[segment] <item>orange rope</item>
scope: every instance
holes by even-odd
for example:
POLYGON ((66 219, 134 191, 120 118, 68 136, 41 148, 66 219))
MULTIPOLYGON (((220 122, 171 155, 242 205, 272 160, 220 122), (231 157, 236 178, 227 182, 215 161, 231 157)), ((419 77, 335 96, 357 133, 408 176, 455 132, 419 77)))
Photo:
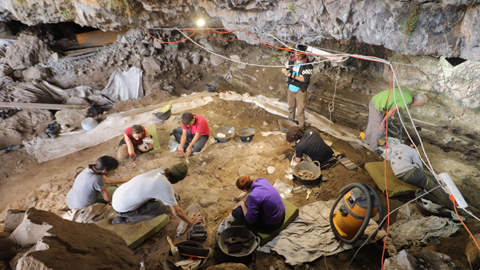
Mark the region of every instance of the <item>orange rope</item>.
MULTIPOLYGON (((169 42, 163 41, 155 37, 144 30, 145 33, 154 39, 162 43, 167 44, 173 44, 183 42, 192 37, 196 32, 197 31, 193 30, 193 33, 189 36, 186 38, 185 39, 173 42, 169 42)), ((188 29, 184 29, 184 30, 189 31, 188 29)))
POLYGON ((386 133, 385 146, 384 170, 385 182, 385 186, 387 205, 387 225, 386 234, 383 247, 381 265, 381 269, 383 269, 383 265, 386 248, 387 238, 388 240, 389 229, 390 215, 388 215, 390 212, 390 208, 388 192, 387 179, 387 163, 386 165, 387 160, 388 138, 388 117, 387 119, 389 108, 389 99, 392 85, 393 71, 392 67, 390 65, 391 74, 388 94, 387 99, 385 126, 386 133))
POLYGON ((210 32, 212 32, 220 34, 226 34, 231 33, 237 29, 238 28, 232 29, 234 30, 222 31, 218 31, 208 27, 210 32))
POLYGON ((480 250, 480 246, 473 235, 470 231, 466 225, 463 221, 458 213, 456 206, 456 201, 453 195, 450 195, 449 198, 452 202, 453 203, 455 212, 465 228, 470 235, 474 241, 478 249, 480 250))

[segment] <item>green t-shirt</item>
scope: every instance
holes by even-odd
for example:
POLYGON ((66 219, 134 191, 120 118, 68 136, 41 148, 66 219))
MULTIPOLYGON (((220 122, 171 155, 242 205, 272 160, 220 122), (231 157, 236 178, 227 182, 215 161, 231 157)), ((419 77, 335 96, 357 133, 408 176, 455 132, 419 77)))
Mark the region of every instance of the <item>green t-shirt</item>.
MULTIPOLYGON (((400 106, 403 110, 405 107, 413 102, 413 94, 408 90, 404 88, 401 88, 401 92, 403 93, 403 97, 405 98, 405 103, 399 89, 395 88, 390 91, 390 96, 388 100, 389 104, 388 105, 388 110, 392 109, 396 106, 395 103, 396 98, 396 104, 400 106), (395 95, 393 94, 395 90, 395 95)), ((384 90, 376 95, 372 98, 374 105, 378 110, 387 110, 387 101, 389 90, 384 90)))

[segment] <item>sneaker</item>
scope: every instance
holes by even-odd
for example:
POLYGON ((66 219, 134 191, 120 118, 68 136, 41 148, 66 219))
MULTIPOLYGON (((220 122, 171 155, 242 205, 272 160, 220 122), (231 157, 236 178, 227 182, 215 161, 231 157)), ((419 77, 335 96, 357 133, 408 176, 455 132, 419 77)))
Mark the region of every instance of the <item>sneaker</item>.
POLYGON ((116 216, 118 217, 114 217, 111 222, 111 223, 115 225, 117 224, 121 224, 129 222, 127 220, 127 218, 119 216, 116 216))

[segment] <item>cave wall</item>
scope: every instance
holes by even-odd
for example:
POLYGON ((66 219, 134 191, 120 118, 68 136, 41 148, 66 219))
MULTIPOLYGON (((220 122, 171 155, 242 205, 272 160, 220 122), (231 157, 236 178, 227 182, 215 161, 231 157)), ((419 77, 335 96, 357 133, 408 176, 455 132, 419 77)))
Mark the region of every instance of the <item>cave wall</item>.
MULTIPOLYGON (((320 1, 300 0, 295 2, 272 0, 239 0, 189 1, 121 0, 4 0, 0 5, 0 20, 5 21, 15 19, 29 25, 33 25, 71 21, 83 26, 89 26, 107 30, 118 29, 124 27, 136 27, 147 28, 169 26, 192 27, 191 23, 200 16, 210 17, 210 22, 219 22, 229 29, 239 27, 269 42, 279 44, 271 35, 283 41, 302 42, 308 44, 321 42, 329 39, 344 40, 357 40, 367 44, 378 45, 405 55, 429 55, 451 57, 459 57, 475 61, 480 60, 480 22, 477 18, 480 14, 480 1, 447 0, 431 2, 419 1, 398 1, 388 0, 380 1, 326 0, 320 1), (411 34, 405 35, 404 26, 416 20, 415 14, 419 15, 411 34), (419 8, 415 11, 416 4, 419 8)), ((236 30, 237 37, 251 44, 259 44, 259 41, 241 30, 236 30)))

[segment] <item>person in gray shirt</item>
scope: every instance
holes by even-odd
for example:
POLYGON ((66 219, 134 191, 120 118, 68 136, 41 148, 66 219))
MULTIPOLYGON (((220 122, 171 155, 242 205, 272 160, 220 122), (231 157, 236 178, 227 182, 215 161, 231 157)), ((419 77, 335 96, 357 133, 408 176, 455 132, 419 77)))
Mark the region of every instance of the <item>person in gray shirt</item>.
MULTIPOLYGON (((406 139, 403 144, 396 145, 391 149, 392 151, 390 162, 393 171, 397 178, 407 183, 424 189, 428 191, 439 185, 434 178, 426 175, 422 170, 423 166, 418 153, 414 146, 419 144, 414 138, 412 143, 411 139, 406 139)), ((437 198, 449 209, 453 210, 453 205, 448 196, 442 189, 435 189, 430 193, 437 198)))
POLYGON ((107 188, 106 184, 115 184, 124 183, 130 180, 131 178, 123 180, 119 180, 106 177, 105 175, 117 168, 119 166, 119 162, 114 158, 110 156, 102 156, 97 160, 95 164, 91 164, 79 174, 75 179, 72 188, 67 195, 67 204, 70 209, 78 209, 88 207, 98 202, 111 203, 111 194, 117 188, 113 188, 109 191, 107 188), (102 194, 103 200, 98 200, 99 194, 102 194))

